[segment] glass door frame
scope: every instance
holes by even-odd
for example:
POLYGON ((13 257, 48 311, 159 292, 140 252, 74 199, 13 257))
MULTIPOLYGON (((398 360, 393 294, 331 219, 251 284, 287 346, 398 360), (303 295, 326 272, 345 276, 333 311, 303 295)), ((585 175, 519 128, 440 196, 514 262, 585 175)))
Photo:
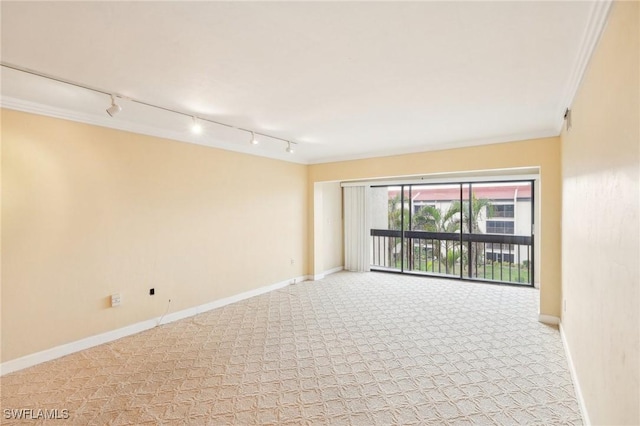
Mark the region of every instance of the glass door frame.
MULTIPOLYGON (((527 178, 523 179, 461 181, 441 183, 436 182, 387 184, 381 185, 372 185, 371 188, 381 188, 398 187, 400 199, 400 263, 399 268, 385 268, 372 264, 371 270, 400 273, 423 276, 433 276, 473 281, 487 282, 498 284, 525 286, 534 286, 535 278, 535 179, 527 178), (473 185, 500 184, 510 184, 530 183, 530 209, 531 219, 529 235, 511 235, 474 233, 473 224, 473 185), (460 207, 459 216, 459 228, 457 232, 436 232, 428 233, 413 230, 413 218, 412 189, 417 186, 443 186, 458 186, 460 207), (412 265, 415 261, 413 254, 407 253, 407 241, 426 236, 437 237, 438 245, 443 241, 456 241, 460 248, 460 270, 458 274, 440 274, 418 271, 414 270, 412 265), (519 254, 522 246, 527 246, 527 282, 518 282, 493 279, 494 275, 494 266, 491 267, 492 279, 487 279, 487 264, 486 247, 489 243, 493 259, 495 254, 494 250, 496 243, 500 248, 499 257, 500 275, 502 279, 504 255, 502 247, 507 244, 509 245, 508 259, 515 260, 515 255, 511 253, 511 246, 517 247, 519 254), (473 276, 474 268, 478 270, 477 256, 478 248, 473 245, 483 244, 483 277, 473 276), (464 233, 465 221, 463 210, 467 206, 468 210, 467 222, 468 232, 464 233), (463 259, 462 251, 465 244, 468 258, 465 266, 463 259), (405 203, 409 203, 407 210, 408 217, 405 221, 405 203), (452 234, 457 234, 458 238, 454 239, 450 238, 452 234), (465 188, 467 192, 467 199, 464 198, 465 188), (476 263, 471 259, 476 254, 476 263), (404 229, 407 222, 409 229, 404 229)), ((395 230, 389 230, 376 235, 390 237, 399 232, 395 230)), ((509 264, 509 276, 511 280, 512 260, 509 264)), ((514 202, 514 212, 517 207, 517 198, 514 202)), ((442 260, 438 259, 439 271, 442 260)), ((518 269, 518 280, 520 280, 520 269, 518 269)), ((373 228, 370 236, 375 237, 373 228)), ((372 261, 376 258, 372 251, 372 261)), ((455 262, 452 266, 455 273, 455 262)), ((447 268, 449 263, 444 263, 447 268)), ((455 258, 455 247, 453 255, 455 258)), ((435 237, 432 241, 432 248, 435 237)), ((398 264, 394 261, 394 266, 398 264)), ((412 252, 414 247, 412 243, 412 252)))

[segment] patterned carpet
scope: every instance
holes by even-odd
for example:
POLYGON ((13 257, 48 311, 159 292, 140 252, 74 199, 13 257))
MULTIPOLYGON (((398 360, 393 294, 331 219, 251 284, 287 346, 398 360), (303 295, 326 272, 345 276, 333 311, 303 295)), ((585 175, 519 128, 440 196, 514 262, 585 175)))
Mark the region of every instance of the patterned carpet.
MULTIPOLYGON (((301 283, 24 370, 2 377, 2 424, 18 424, 6 418, 6 409, 27 408, 68 410, 68 420, 56 420, 52 424, 103 425, 145 424, 236 425, 271 424, 351 424, 355 425, 466 424, 582 424, 558 330, 537 322, 538 290, 376 273, 354 273, 342 272, 319 281, 301 283)), ((52 421, 29 421, 28 424, 48 424, 52 421)))

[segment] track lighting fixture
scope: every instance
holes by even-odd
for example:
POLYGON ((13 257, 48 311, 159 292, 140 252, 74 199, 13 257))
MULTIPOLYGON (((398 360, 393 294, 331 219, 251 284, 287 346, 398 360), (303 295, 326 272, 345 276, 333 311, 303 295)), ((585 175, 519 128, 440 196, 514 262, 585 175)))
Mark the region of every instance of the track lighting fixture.
POLYGON ((89 86, 18 66, 0 62, 0 67, 10 69, 60 83, 72 86, 111 97, 111 105, 105 110, 112 118, 122 111, 122 107, 117 104, 117 99, 125 99, 128 104, 136 104, 170 113, 177 114, 183 117, 191 117, 192 120, 191 131, 196 134, 202 133, 203 129, 202 123, 205 122, 251 134, 250 144, 255 145, 263 141, 267 142, 271 140, 288 143, 285 152, 293 155, 294 151, 293 146, 298 143, 294 141, 289 141, 279 137, 226 123, 209 118, 203 118, 195 116, 188 112, 170 108, 137 99, 115 95, 109 90, 89 86), (256 139, 256 135, 262 138, 260 140, 256 139))
POLYGON ((114 95, 111 95, 111 106, 105 110, 112 117, 118 114, 122 109, 120 105, 116 104, 114 95))
POLYGON ((193 121, 191 129, 193 133, 198 134, 202 133, 202 126, 198 121, 198 120, 194 115, 192 118, 193 121))

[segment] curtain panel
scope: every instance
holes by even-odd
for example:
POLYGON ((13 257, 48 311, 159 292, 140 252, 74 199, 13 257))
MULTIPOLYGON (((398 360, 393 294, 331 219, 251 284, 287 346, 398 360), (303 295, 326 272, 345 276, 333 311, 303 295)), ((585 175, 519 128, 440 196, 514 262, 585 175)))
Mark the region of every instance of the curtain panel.
POLYGON ((344 237, 345 269, 349 271, 364 272, 370 270, 370 249, 368 200, 369 192, 369 186, 348 186, 344 188, 344 237))

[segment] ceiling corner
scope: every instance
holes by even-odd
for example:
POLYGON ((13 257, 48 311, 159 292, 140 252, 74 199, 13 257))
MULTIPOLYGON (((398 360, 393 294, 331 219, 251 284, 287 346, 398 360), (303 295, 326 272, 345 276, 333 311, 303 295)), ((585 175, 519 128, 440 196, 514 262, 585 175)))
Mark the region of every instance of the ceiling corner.
POLYGON ((612 0, 598 0, 593 2, 589 17, 588 23, 586 27, 581 41, 579 50, 574 63, 573 69, 565 86, 563 97, 561 99, 561 104, 558 106, 556 128, 559 135, 561 132, 564 120, 564 113, 566 109, 571 107, 583 78, 588 65, 602 33, 606 25, 608 15, 612 4, 612 0))

